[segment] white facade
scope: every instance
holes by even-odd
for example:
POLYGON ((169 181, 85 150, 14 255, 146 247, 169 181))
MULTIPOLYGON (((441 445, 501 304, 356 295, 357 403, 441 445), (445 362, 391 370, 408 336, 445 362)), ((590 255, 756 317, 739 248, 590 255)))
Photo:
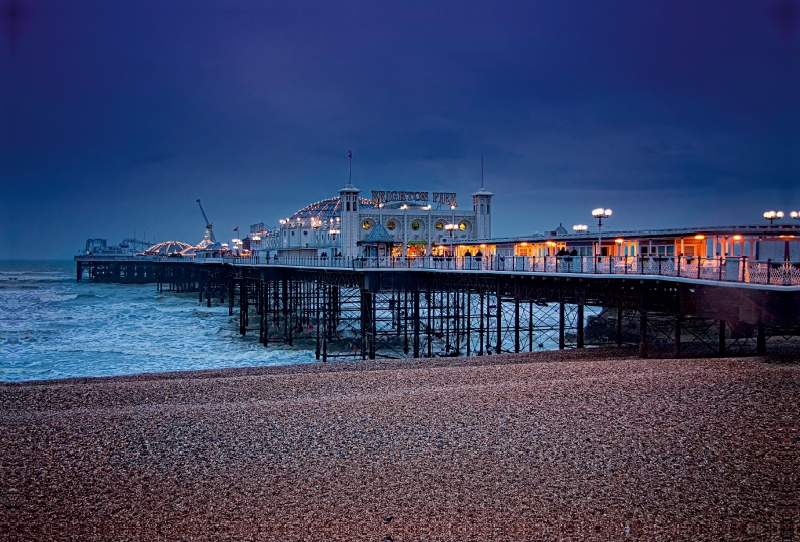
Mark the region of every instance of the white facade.
POLYGON ((360 197, 361 190, 349 184, 339 191, 339 196, 311 204, 291 217, 281 220, 278 228, 266 228, 263 223, 252 225, 250 229, 251 249, 261 257, 288 256, 311 257, 362 257, 362 248, 357 243, 367 237, 377 223, 382 224, 396 243, 392 253, 396 256, 415 256, 450 253, 461 243, 474 239, 485 239, 491 237, 491 201, 493 194, 482 188, 472 195, 472 209, 462 209, 455 205, 457 195, 435 193, 429 200, 427 192, 372 192, 374 199, 370 200, 360 197))

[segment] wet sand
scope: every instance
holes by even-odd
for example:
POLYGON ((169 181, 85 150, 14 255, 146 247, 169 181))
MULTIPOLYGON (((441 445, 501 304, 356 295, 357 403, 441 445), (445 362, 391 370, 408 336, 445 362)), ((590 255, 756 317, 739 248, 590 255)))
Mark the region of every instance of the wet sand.
POLYGON ((0 385, 0 466, 0 540, 386 540, 731 540, 800 539, 800 420, 800 366, 765 362, 760 359, 637 360, 611 350, 509 355, 467 359, 358 362, 0 385))

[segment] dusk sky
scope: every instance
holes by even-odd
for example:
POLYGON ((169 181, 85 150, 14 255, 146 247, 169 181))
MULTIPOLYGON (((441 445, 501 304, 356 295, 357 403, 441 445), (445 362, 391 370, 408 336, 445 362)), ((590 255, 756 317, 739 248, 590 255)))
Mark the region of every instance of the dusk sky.
POLYGON ((195 200, 200 197, 220 239, 261 220, 272 225, 310 203, 333 195, 348 182, 348 149, 353 150, 353 183, 368 195, 371 190, 457 191, 460 206, 471 206, 469 194, 480 186, 480 154, 485 156, 485 187, 495 193, 493 231, 496 236, 520 235, 580 223, 592 225, 592 208, 612 207, 611 229, 763 223, 765 210, 800 210, 800 108, 800 2, 793 0, 583 0, 364 2, 0 0, 0 258, 70 258, 89 237, 103 237, 114 243, 132 235, 200 242, 205 225, 195 200))

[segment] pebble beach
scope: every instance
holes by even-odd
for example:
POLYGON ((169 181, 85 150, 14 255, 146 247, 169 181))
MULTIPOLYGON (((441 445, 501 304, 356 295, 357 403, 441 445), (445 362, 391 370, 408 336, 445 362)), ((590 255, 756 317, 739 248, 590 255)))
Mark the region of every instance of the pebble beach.
POLYGON ((349 362, 36 382, 0 384, 0 502, 0 540, 393 540, 800 540, 800 366, 791 362, 768 362, 760 358, 643 360, 612 350, 588 350, 453 359, 349 362))

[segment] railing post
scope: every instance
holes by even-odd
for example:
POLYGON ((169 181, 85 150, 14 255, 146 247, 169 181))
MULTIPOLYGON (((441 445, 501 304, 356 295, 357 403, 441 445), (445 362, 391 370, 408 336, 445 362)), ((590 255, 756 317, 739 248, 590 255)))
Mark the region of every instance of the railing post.
POLYGON ((721 281, 722 279, 722 256, 720 256, 718 260, 718 280, 721 281))
POLYGON ((741 282, 745 282, 745 275, 746 263, 747 257, 743 255, 740 260, 741 272, 741 282))

